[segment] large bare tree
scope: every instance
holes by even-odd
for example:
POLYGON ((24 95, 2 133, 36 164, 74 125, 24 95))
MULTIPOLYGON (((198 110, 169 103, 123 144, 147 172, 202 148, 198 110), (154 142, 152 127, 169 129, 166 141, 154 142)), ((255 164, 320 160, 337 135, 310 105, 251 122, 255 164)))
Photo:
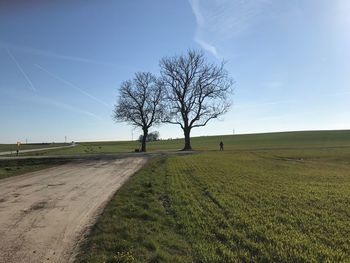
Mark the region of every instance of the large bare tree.
POLYGON ((165 57, 160 62, 162 87, 164 87, 167 104, 167 113, 164 122, 180 125, 184 132, 185 144, 183 150, 192 150, 190 138, 190 133, 193 128, 204 126, 211 120, 219 117, 227 112, 231 105, 231 100, 230 96, 232 91, 233 81, 229 76, 227 71, 224 68, 224 62, 218 65, 208 62, 204 56, 202 51, 189 50, 186 54, 172 57, 165 57))
POLYGON ((115 106, 113 117, 117 121, 127 122, 134 126, 142 129, 143 133, 143 137, 141 151, 146 151, 146 141, 149 129, 152 125, 157 124, 161 121, 163 114, 163 108, 162 99, 163 95, 162 88, 157 79, 153 74, 146 72, 139 72, 141 73, 136 73, 134 78, 123 82, 119 90, 119 95, 117 103, 115 106))

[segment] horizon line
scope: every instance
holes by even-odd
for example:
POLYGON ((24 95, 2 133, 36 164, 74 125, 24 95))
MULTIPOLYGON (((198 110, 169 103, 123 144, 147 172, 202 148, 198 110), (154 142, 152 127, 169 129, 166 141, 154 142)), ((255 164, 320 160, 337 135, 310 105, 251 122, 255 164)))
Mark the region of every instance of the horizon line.
MULTIPOLYGON (((190 138, 209 137, 230 136, 236 136, 253 135, 257 135, 283 133, 291 133, 312 132, 318 132, 345 131, 343 132, 349 131, 350 133, 350 128, 346 129, 330 129, 300 130, 296 130, 274 131, 261 132, 243 133, 226 134, 206 135, 201 135, 193 136, 190 138)), ((51 144, 56 143, 65 143, 69 144, 73 141, 75 143, 80 143, 101 142, 132 142, 139 141, 136 139, 134 140, 95 140, 81 141, 77 141, 73 140, 69 142, 60 141, 56 141, 48 142, 50 141, 35 142, 21 143, 24 144, 40 144, 47 143, 51 144)), ((184 137, 179 137, 173 138, 170 137, 166 138, 162 138, 159 140, 182 140, 183 138, 184 137)), ((6 144, 11 145, 16 143, 0 143, 2 145, 6 144)))

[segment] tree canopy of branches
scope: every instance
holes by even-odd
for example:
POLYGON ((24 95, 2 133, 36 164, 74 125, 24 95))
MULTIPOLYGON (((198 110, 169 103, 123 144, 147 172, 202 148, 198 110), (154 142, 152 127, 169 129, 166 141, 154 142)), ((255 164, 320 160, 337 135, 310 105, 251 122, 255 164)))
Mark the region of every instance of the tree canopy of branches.
POLYGON ((157 124, 161 121, 163 115, 164 109, 162 102, 163 95, 162 88, 155 76, 147 72, 139 72, 141 73, 136 73, 134 78, 123 82, 119 90, 119 95, 117 103, 114 108, 114 112, 113 117, 115 121, 127 122, 143 130, 143 137, 141 151, 146 151, 146 141, 149 129, 152 125, 157 124))
POLYGON ((228 111, 231 105, 230 96, 232 92, 233 80, 229 76, 224 67, 224 61, 219 65, 207 62, 202 51, 189 50, 186 54, 172 57, 164 57, 160 62, 162 87, 164 88, 167 105, 166 109, 167 113, 163 121, 172 124, 178 124, 183 129, 185 140, 185 144, 183 150, 191 150, 190 133, 192 128, 204 126, 211 120, 215 119, 224 114, 228 111))

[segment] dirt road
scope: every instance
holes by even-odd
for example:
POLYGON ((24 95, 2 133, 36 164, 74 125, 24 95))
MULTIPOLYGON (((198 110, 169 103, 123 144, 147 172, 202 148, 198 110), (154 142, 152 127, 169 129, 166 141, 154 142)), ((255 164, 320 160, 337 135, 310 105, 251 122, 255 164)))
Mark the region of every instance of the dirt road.
POLYGON ((125 158, 114 160, 94 161, 90 160, 78 161, 52 168, 6 179, 0 180, 0 263, 24 262, 28 263, 35 262, 71 262, 74 257, 74 253, 78 243, 90 225, 95 221, 96 217, 113 194, 129 177, 145 163, 146 158, 136 157, 138 158, 125 158))

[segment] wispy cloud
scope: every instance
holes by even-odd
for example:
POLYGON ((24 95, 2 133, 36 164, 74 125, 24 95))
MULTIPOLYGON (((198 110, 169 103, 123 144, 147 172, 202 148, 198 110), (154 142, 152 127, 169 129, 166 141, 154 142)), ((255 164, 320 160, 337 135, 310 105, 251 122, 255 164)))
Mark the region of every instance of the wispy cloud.
POLYGON ((0 42, 0 47, 7 49, 11 48, 11 49, 22 52, 52 58, 63 60, 66 60, 76 62, 80 62, 92 64, 111 66, 118 66, 117 64, 109 62, 99 61, 87 58, 65 55, 50 51, 33 48, 25 46, 17 45, 8 43, 1 41, 0 42))
POLYGON ((200 9, 199 0, 189 0, 192 10, 193 13, 196 19, 197 25, 196 34, 195 32, 194 41, 197 43, 205 50, 211 53, 217 58, 219 58, 219 56, 216 47, 205 40, 204 39, 201 35, 201 31, 206 25, 205 21, 206 22, 205 18, 202 14, 201 10, 200 9))
POLYGON ((190 6, 191 4, 192 12, 194 13, 198 26, 203 26, 205 21, 203 16, 200 10, 199 4, 199 0, 189 0, 190 6))
POLYGON ((9 56, 15 64, 16 66, 19 70, 27 82, 31 90, 36 91, 36 89, 33 84, 32 82, 24 70, 19 63, 15 57, 10 51, 7 47, 6 50, 9 56))
POLYGON ((189 0, 190 5, 197 22, 197 27, 194 39, 201 47, 211 53, 218 58, 219 56, 218 47, 225 41, 238 36, 243 32, 249 29, 253 24, 257 22, 257 18, 270 4, 271 0, 223 0, 219 1, 205 0, 189 0))
POLYGON ((194 41, 195 39, 195 42, 199 44, 203 49, 211 53, 217 58, 219 59, 220 57, 217 51, 216 47, 201 39, 196 36, 195 35, 194 41))
POLYGON ((112 107, 111 106, 103 101, 94 96, 87 92, 82 89, 76 85, 64 79, 49 71, 41 66, 37 64, 35 64, 35 66, 44 72, 57 80, 74 89, 78 91, 82 94, 99 103, 108 108, 112 107))
POLYGON ((27 99, 30 100, 34 102, 44 104, 49 106, 53 106, 57 108, 80 114, 95 118, 95 119, 100 120, 102 120, 102 118, 95 114, 91 112, 72 106, 68 104, 64 103, 48 98, 39 96, 37 96, 27 99))
POLYGON ((50 98, 38 95, 38 93, 28 93, 9 87, 5 86, 1 86, 0 89, 0 93, 1 93, 3 97, 7 97, 14 101, 14 100, 19 101, 17 100, 28 102, 44 105, 50 107, 54 107, 63 110, 78 114, 84 115, 90 117, 92 117, 97 120, 103 120, 101 117, 89 111, 80 108, 75 106, 70 105, 66 103, 61 102, 55 99, 50 98))

